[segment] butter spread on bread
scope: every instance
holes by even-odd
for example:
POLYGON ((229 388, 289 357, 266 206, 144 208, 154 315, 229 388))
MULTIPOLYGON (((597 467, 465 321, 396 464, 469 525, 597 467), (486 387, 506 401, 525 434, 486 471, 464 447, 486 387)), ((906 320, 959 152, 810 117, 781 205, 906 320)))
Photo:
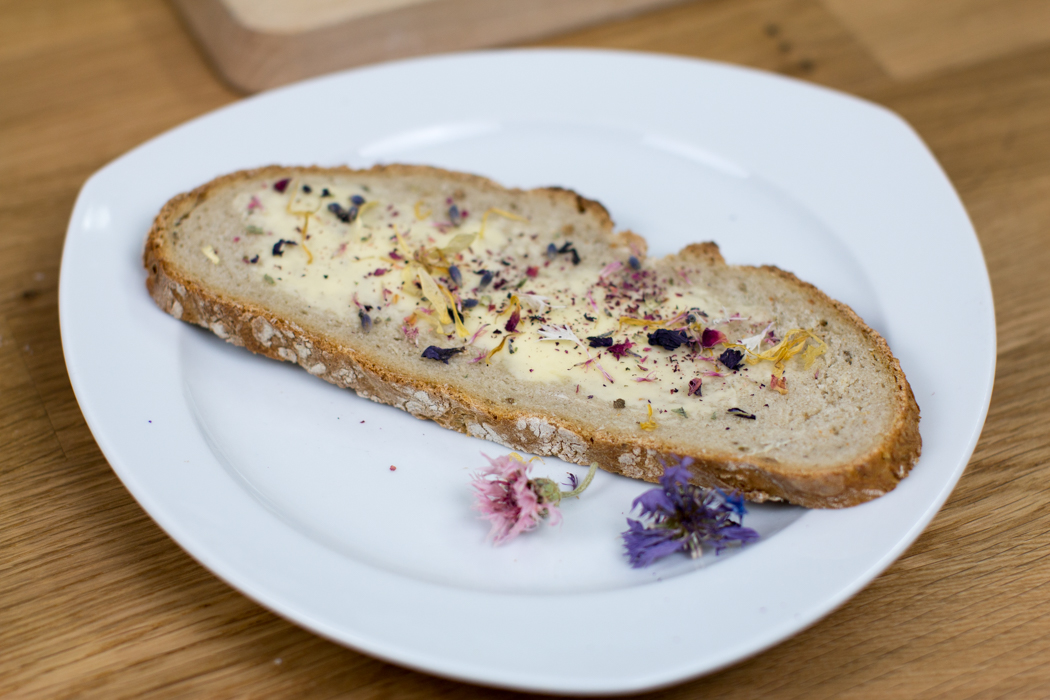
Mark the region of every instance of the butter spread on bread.
POLYGON ((906 475, 920 454, 919 411, 903 373, 884 340, 844 305, 776 267, 728 266, 713 243, 696 244, 664 259, 647 259, 644 240, 629 231, 616 234, 603 206, 563 189, 509 190, 481 177, 417 166, 380 166, 367 170, 273 167, 234 173, 170 200, 153 223, 144 254, 149 292, 163 310, 254 352, 298 364, 317 377, 453 429, 516 448, 655 482, 670 456, 693 457, 696 483, 741 491, 753 501, 781 500, 811 507, 847 507, 881 496, 906 475))

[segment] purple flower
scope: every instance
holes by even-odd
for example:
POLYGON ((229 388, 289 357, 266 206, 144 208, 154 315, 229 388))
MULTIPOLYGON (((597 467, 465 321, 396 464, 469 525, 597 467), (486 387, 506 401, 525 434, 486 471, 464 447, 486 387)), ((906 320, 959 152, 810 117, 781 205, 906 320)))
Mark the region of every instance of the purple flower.
POLYGON ((708 490, 689 483, 691 458, 685 458, 678 465, 666 467, 659 481, 661 487, 644 492, 631 506, 640 510, 641 520, 628 519, 629 530, 622 534, 627 555, 633 568, 642 568, 661 558, 679 551, 685 551, 695 558, 702 554, 702 542, 713 546, 716 554, 732 543, 747 544, 760 538, 758 533, 741 525, 745 510, 742 496, 735 492, 728 494, 718 489, 708 490))

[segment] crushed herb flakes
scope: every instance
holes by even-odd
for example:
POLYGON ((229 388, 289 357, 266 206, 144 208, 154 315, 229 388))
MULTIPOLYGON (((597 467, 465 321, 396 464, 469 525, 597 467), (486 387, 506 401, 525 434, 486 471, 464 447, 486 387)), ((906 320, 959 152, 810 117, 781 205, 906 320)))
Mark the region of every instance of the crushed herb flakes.
POLYGON ((735 407, 727 410, 727 413, 743 419, 755 420, 756 416, 740 408, 735 407))

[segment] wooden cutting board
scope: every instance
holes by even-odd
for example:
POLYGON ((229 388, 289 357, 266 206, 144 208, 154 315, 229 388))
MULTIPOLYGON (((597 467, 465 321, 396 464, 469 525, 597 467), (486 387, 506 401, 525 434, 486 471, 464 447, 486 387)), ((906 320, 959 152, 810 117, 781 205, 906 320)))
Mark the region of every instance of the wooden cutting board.
POLYGON ((220 74, 237 89, 254 92, 347 67, 418 55, 499 46, 532 40, 590 24, 683 2, 679 0, 297 0, 172 0, 220 74))

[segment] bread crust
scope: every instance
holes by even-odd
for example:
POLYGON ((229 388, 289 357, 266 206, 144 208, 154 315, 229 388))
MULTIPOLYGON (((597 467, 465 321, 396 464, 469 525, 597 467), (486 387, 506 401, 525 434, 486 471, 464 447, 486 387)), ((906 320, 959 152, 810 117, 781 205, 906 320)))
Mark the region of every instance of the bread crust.
MULTIPOLYGON (((889 492, 908 474, 920 455, 919 409, 904 374, 884 339, 849 308, 792 274, 772 266, 735 268, 776 275, 815 302, 833 306, 866 334, 879 361, 889 367, 895 381, 893 422, 880 444, 861 456, 834 469, 811 470, 803 464, 787 464, 771 458, 712 451, 683 454, 681 448, 648 434, 615 436, 558 416, 540 414, 479 399, 463 391, 419 377, 405 376, 370 360, 358 352, 251 303, 205 288, 184 274, 164 254, 166 237, 178 221, 217 190, 242 180, 305 174, 434 175, 487 190, 516 193, 482 177, 421 166, 389 165, 362 171, 345 168, 271 166, 229 174, 171 199, 158 214, 147 237, 143 258, 147 273, 146 288, 159 307, 176 318, 205 327, 228 342, 274 359, 299 363, 309 372, 373 401, 398 407, 417 417, 518 450, 557 457, 582 465, 597 461, 604 470, 654 482, 661 476, 665 462, 684 456, 694 457, 694 481, 703 486, 738 490, 753 502, 784 501, 812 508, 840 508, 860 504, 889 492)), ((602 205, 563 188, 547 188, 538 191, 565 200, 594 217, 612 237, 613 221, 602 205)), ((712 265, 726 265, 715 243, 690 244, 677 255, 683 260, 700 260, 712 265)), ((622 232, 619 241, 644 254, 645 240, 630 232, 622 232)))

